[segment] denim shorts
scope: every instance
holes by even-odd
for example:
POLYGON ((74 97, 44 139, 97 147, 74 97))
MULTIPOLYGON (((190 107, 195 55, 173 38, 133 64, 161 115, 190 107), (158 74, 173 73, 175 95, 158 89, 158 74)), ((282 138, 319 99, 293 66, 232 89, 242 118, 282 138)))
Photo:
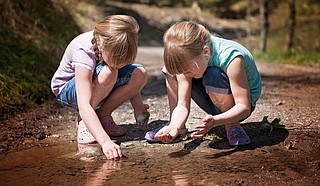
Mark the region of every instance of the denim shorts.
MULTIPOLYGON (((229 79, 226 73, 221 69, 217 67, 215 67, 209 66, 204 73, 202 78, 192 78, 192 89, 191 96, 192 98, 199 107, 207 113, 212 115, 216 115, 221 113, 221 112, 212 102, 208 94, 210 92, 212 92, 222 94, 232 94, 230 83, 229 79)), ((251 106, 251 113, 254 109, 254 106, 251 106)))
MULTIPOLYGON (((63 105, 65 105, 74 108, 78 110, 77 98, 76 94, 75 77, 74 77, 68 81, 65 86, 57 97, 57 100, 63 105)), ((142 67, 142 65, 140 64, 129 64, 125 66, 118 70, 118 76, 115 84, 112 91, 113 91, 120 86, 122 86, 126 84, 130 81, 133 70, 138 67, 142 67)), ((93 81, 98 76, 101 71, 106 65, 105 63, 101 63, 97 65, 93 74, 93 81)), ((108 96, 102 100, 97 106, 101 106, 106 100, 108 96)))

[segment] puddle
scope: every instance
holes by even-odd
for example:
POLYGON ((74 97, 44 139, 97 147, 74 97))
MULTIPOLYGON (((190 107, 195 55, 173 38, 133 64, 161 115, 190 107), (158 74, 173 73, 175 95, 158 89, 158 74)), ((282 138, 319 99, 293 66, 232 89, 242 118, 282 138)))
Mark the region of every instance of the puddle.
POLYGON ((181 145, 151 145, 146 143, 136 141, 122 144, 123 153, 125 157, 119 161, 106 160, 101 151, 99 145, 79 145, 74 142, 66 143, 62 143, 52 146, 32 148, 31 149, 10 153, 4 156, 0 156, 0 185, 102 185, 229 185, 258 184, 262 182, 268 184, 283 178, 289 180, 301 177, 305 165, 297 160, 292 159, 280 150, 275 150, 270 147, 265 147, 265 150, 257 150, 251 151, 230 149, 218 150, 205 147, 201 144, 196 144, 196 148, 182 148, 181 145))
POLYGON ((32 185, 114 185, 151 184, 188 185, 192 182, 196 183, 197 181, 192 179, 188 171, 180 168, 180 166, 174 166, 174 160, 168 156, 165 151, 154 150, 153 148, 134 147, 131 145, 122 149, 125 157, 119 161, 106 160, 101 151, 99 145, 80 145, 76 143, 65 143, 53 146, 34 148, 22 151, 10 153, 0 158, 1 165, 0 172, 1 178, 0 185, 25 185, 26 183, 32 185))

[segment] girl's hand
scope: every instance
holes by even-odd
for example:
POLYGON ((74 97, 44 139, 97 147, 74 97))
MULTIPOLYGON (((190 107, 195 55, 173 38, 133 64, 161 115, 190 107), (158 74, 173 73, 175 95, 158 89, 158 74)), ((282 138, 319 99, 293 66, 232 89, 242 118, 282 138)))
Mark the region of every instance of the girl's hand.
POLYGON ((120 146, 116 144, 112 141, 111 140, 107 142, 106 142, 102 145, 102 149, 104 154, 107 158, 107 159, 111 159, 118 160, 122 158, 122 154, 121 151, 120 146))
POLYGON ((173 127, 169 126, 167 126, 163 127, 160 131, 159 130, 155 136, 157 138, 161 140, 162 142, 167 143, 171 142, 172 141, 178 136, 178 132, 179 132, 178 128, 173 127))
POLYGON ((215 126, 214 123, 214 119, 212 115, 207 115, 206 117, 202 119, 203 123, 204 124, 198 125, 194 128, 198 130, 190 135, 192 136, 190 137, 195 138, 201 138, 215 126))

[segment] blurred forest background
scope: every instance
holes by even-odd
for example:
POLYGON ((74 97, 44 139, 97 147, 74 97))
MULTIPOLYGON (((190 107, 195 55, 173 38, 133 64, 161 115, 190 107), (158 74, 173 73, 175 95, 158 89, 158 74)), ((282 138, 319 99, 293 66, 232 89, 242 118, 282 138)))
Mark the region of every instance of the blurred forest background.
POLYGON ((53 96, 50 89, 50 80, 59 64, 62 55, 68 43, 79 33, 93 29, 95 23, 107 15, 116 14, 128 14, 134 16, 141 26, 139 46, 162 46, 162 36, 164 32, 172 23, 182 20, 194 20, 203 24, 214 33, 226 38, 236 40, 251 50, 257 61, 262 61, 278 63, 291 63, 301 65, 312 65, 319 69, 320 59, 320 0, 314 0, 186 0, 71 0, 0 0, 1 23, 0 28, 0 90, 1 94, 0 101, 0 120, 4 119, 17 111, 22 111, 35 105, 44 103, 53 96))

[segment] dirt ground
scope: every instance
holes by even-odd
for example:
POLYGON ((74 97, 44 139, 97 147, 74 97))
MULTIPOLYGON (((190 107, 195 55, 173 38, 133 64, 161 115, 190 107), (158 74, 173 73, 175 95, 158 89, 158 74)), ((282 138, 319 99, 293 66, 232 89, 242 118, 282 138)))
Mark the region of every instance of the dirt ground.
MULTIPOLYGON (((0 185, 134 185, 309 185, 320 185, 320 106, 320 68, 290 65, 281 65, 258 62, 257 64, 262 76, 263 92, 251 117, 241 123, 253 142, 249 145, 242 147, 230 147, 226 138, 226 133, 223 127, 217 127, 212 130, 209 137, 202 140, 186 139, 168 144, 150 144, 143 139, 146 131, 155 128, 169 119, 169 111, 164 78, 161 73, 162 48, 154 47, 140 47, 137 61, 145 65, 149 75, 149 80, 142 92, 144 101, 149 104, 151 116, 148 126, 138 126, 134 124, 133 111, 129 103, 125 103, 112 114, 118 124, 126 128, 127 135, 113 139, 121 146, 125 157, 119 161, 108 161, 101 153, 99 145, 78 145, 76 141, 76 132, 75 127, 77 114, 74 110, 60 106, 54 99, 26 112, 18 113, 13 117, 9 115, 7 119, 0 122, 0 185), (286 127, 274 129, 271 133, 261 130, 263 116, 268 116, 270 122, 279 115, 282 119, 281 123, 286 127)), ((144 10, 145 15, 140 12, 148 21, 158 19, 155 25, 165 25, 169 22, 181 19, 176 11, 160 13, 153 8, 136 7, 136 12, 144 10), (168 21, 166 15, 171 15, 168 21)), ((190 131, 206 114, 193 103, 187 126, 190 131)), ((206 17, 198 17, 205 22, 206 17)), ((228 26, 221 24, 224 29, 228 26)))
MULTIPOLYGON (((102 155, 98 144, 79 146, 76 141, 75 128, 77 113, 73 110, 61 106, 54 100, 1 122, 0 129, 0 178, 0 185, 24 185, 28 183, 32 185, 122 185, 181 185, 319 185, 320 181, 319 173, 320 169, 320 129, 320 109, 318 105, 320 101, 320 69, 316 68, 290 65, 280 65, 258 62, 258 67, 262 75, 263 93, 252 116, 242 123, 244 128, 252 140, 252 144, 242 147, 230 147, 227 141, 225 131, 223 127, 214 128, 211 133, 211 137, 201 140, 187 139, 169 144, 149 144, 144 139, 145 132, 158 126, 168 120, 168 106, 164 78, 160 73, 161 65, 154 63, 161 55, 161 48, 155 48, 141 47, 139 51, 138 61, 144 63, 149 73, 149 82, 142 91, 144 101, 150 105, 151 118, 149 124, 145 126, 134 125, 133 112, 129 103, 125 103, 112 114, 116 122, 126 128, 128 135, 113 139, 121 145, 125 158, 120 161, 109 161, 102 155), (282 118, 281 122, 286 128, 276 128, 270 133, 261 130, 263 116, 268 116, 270 121, 278 116, 282 118)), ((206 114, 192 102, 192 110, 187 126, 190 131, 206 114)))

